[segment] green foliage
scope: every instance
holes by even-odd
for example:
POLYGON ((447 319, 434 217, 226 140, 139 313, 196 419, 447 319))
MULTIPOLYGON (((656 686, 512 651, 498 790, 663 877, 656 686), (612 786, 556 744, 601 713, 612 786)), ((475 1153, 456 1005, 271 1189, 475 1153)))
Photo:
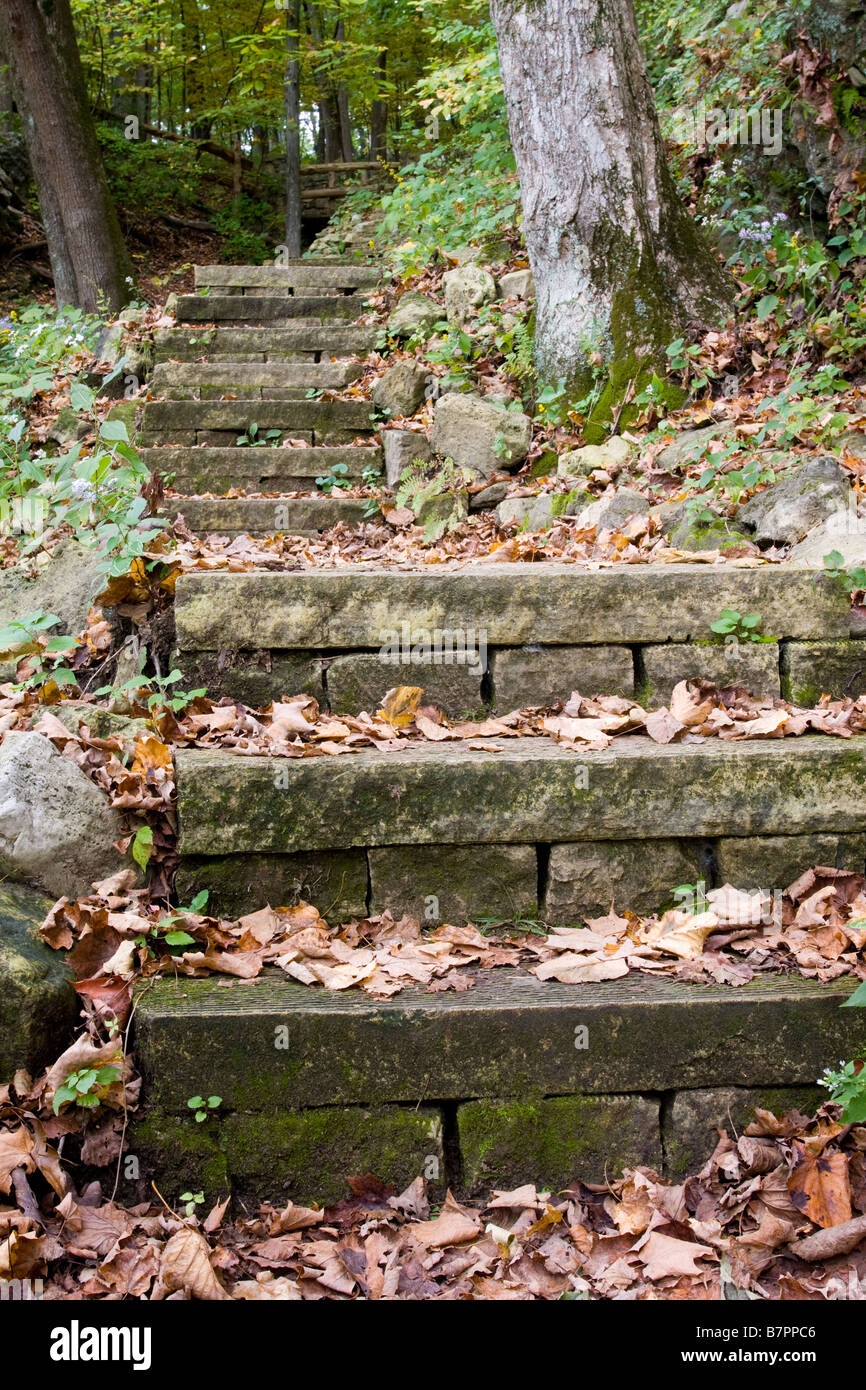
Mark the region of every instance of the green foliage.
POLYGON ((206 1099, 200 1096, 190 1097, 187 1101, 187 1107, 194 1112, 196 1123, 203 1123, 208 1119, 210 1114, 222 1104, 222 1098, 213 1094, 206 1099))
POLYGON ((130 694, 137 704, 147 709, 155 724, 166 713, 179 714, 193 702, 207 693, 204 687, 188 692, 176 690, 177 683, 183 679, 182 672, 175 668, 164 676, 157 674, 146 674, 147 652, 143 647, 139 656, 138 673, 118 686, 109 685, 101 687, 95 692, 97 697, 130 694))
POLYGON ((180 1195, 179 1201, 183 1204, 182 1209, 187 1218, 193 1217, 196 1213, 196 1207, 204 1204, 205 1200, 204 1191, 195 1193, 187 1192, 180 1195))
POLYGON ((351 481, 347 476, 349 466, 345 463, 334 463, 327 474, 319 476, 315 479, 316 485, 322 491, 329 495, 338 490, 351 487, 351 481))
POLYGON ((723 609, 719 618, 710 625, 711 631, 721 637, 732 636, 743 642, 759 642, 773 640, 761 636, 757 630, 760 626, 762 620, 760 614, 741 615, 737 610, 723 609))
POLYGON ((67 1103, 71 1103, 82 1109, 94 1109, 98 1107, 107 1092, 120 1078, 122 1069, 120 1062, 103 1065, 97 1068, 82 1068, 69 1075, 64 1083, 56 1090, 53 1101, 53 1113, 58 1115, 62 1106, 67 1103))
POLYGON ((282 439, 282 431, 274 428, 261 433, 257 422, 252 422, 244 434, 236 438, 236 445, 243 447, 280 447, 282 439))
POLYGON ((396 507, 410 509, 415 516, 423 521, 423 542, 428 545, 434 543, 445 534, 454 530, 466 519, 467 511, 465 490, 474 477, 473 471, 457 466, 452 459, 447 459, 440 465, 416 460, 404 469, 395 497, 396 507))
POLYGON ((14 659, 18 661, 25 657, 31 657, 32 674, 14 689, 39 689, 50 680, 58 687, 76 685, 76 677, 65 663, 64 656, 75 649, 77 644, 74 638, 61 635, 49 636, 50 630, 62 621, 55 615, 37 610, 0 628, 0 659, 14 659))
POLYGON ((866 589, 866 569, 861 566, 856 566, 849 569, 845 566, 844 556, 838 551, 834 550, 823 557, 823 565, 825 573, 832 578, 841 580, 851 595, 866 589))

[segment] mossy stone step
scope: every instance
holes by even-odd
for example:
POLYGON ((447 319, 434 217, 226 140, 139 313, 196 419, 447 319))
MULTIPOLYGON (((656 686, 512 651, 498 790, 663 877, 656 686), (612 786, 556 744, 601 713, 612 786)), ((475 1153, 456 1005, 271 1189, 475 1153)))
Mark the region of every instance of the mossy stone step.
POLYGON ((220 855, 317 850, 383 845, 548 843, 601 840, 655 839, 661 826, 668 837, 766 834, 866 831, 866 738, 803 737, 798 739, 656 745, 646 737, 620 737, 605 751, 575 753, 545 738, 502 739, 491 748, 478 743, 411 743, 397 753, 366 749, 352 755, 281 759, 216 751, 180 750, 176 757, 181 855, 220 855))
POLYGON ((167 499, 163 507, 164 514, 171 517, 183 516, 187 526, 198 535, 213 533, 234 536, 241 534, 260 535, 283 534, 312 536, 341 522, 352 527, 364 521, 369 502, 364 499, 345 498, 338 495, 324 495, 305 498, 227 498, 187 497, 167 499))
POLYGON ((217 978, 160 980, 142 995, 135 1019, 136 1056, 145 1079, 146 1106, 183 1116, 189 1095, 220 1094, 228 1111, 298 1110, 305 1107, 446 1101, 536 1095, 652 1093, 701 1087, 810 1085, 835 1058, 856 1055, 863 1045, 863 1024, 858 1011, 838 1007, 852 994, 850 980, 825 985, 797 978, 761 978, 741 987, 695 986, 643 975, 599 985, 570 986, 538 980, 517 970, 486 972, 469 992, 430 994, 413 987, 387 1000, 374 1000, 360 991, 334 992, 299 984, 270 969, 256 981, 222 987, 217 978))
POLYGON ((195 267, 195 289, 226 287, 239 288, 347 291, 374 288, 379 282, 382 273, 378 267, 360 264, 325 264, 310 260, 284 266, 270 265, 251 266, 235 265, 204 265, 195 267))
POLYGON ((219 398, 225 395, 246 399, 299 399, 309 390, 341 390, 362 375, 362 365, 356 362, 288 363, 216 363, 162 363, 156 367, 149 384, 150 395, 164 399, 219 398))
POLYGON ((140 455, 149 468, 174 479, 173 486, 179 491, 192 495, 212 492, 219 494, 237 486, 251 492, 271 492, 313 490, 317 476, 327 476, 337 463, 346 467, 345 480, 360 482, 365 469, 382 470, 382 452, 379 446, 356 446, 295 448, 181 447, 153 447, 140 449, 140 455))
POLYGON ((210 295, 185 295, 179 297, 176 314, 177 320, 182 323, 202 323, 239 322, 251 324, 263 324, 301 318, 308 320, 355 319, 363 312, 365 300, 361 295, 332 295, 328 296, 214 294, 210 295))
POLYGON ((482 632, 487 645, 635 643, 712 639, 711 625, 723 608, 762 615, 764 633, 780 638, 846 638, 850 623, 850 601, 842 586, 809 568, 778 566, 755 568, 634 565, 593 572, 564 564, 500 564, 432 572, 400 572, 350 566, 328 571, 187 574, 179 579, 175 597, 180 650, 214 649, 219 647, 377 649, 405 622, 413 632, 482 632))
POLYGON ((321 431, 329 429, 371 431, 371 406, 367 401, 326 400, 307 400, 219 401, 149 401, 144 407, 142 418, 142 433, 167 434, 174 432, 201 431, 234 431, 243 437, 253 421, 258 425, 260 435, 264 430, 277 429, 284 431, 321 431))
POLYGON ((343 326, 338 323, 312 324, 300 321, 286 327, 253 327, 200 329, 174 328, 157 330, 155 337, 155 354, 157 362, 172 360, 196 360, 206 357, 211 361, 253 362, 258 361, 326 361, 332 358, 364 355, 374 347, 378 332, 375 326, 343 326))

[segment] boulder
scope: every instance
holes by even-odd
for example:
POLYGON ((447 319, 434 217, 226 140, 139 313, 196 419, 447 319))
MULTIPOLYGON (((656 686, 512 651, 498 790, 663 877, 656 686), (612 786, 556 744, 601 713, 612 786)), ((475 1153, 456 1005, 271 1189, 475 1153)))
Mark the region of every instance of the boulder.
POLYGON ((737 516, 737 524, 754 532, 754 538, 759 545, 795 545, 817 526, 835 513, 845 512, 848 506, 850 491, 846 473, 834 458, 820 457, 803 462, 788 477, 764 490, 739 509, 737 516))
POLYGON ((854 508, 832 513, 828 519, 813 529, 807 536, 792 547, 788 558, 793 563, 823 568, 824 557, 833 552, 841 553, 845 568, 866 567, 866 517, 858 517, 854 508))
POLYGON ((81 416, 80 412, 71 406, 67 406, 60 410, 52 425, 50 430, 46 437, 47 443, 53 443, 65 450, 92 432, 93 428, 92 423, 86 418, 81 416))
POLYGON ((588 445, 563 453, 558 460, 557 471, 558 477, 579 476, 588 476, 598 469, 606 470, 612 466, 621 467, 631 455, 632 447, 626 440, 619 436, 614 436, 601 445, 588 445))
POLYGON ((731 432, 734 427, 728 422, 720 422, 699 428, 681 432, 674 441, 659 453, 656 460, 656 469, 673 470, 685 464, 697 461, 706 445, 723 434, 731 432))
POLYGON ((473 513, 491 509, 498 506, 507 496, 508 483, 503 480, 489 485, 478 492, 469 496, 469 511, 473 513))
MULTIPOLYGON (((38 612, 51 613, 61 620, 52 633, 78 636, 86 625, 88 612, 94 596, 104 586, 105 580, 98 572, 97 552, 69 539, 61 543, 47 562, 31 576, 29 572, 17 566, 0 571, 0 628, 38 612)), ((14 680, 16 661, 0 663, 0 680, 14 680)))
POLYGON ((434 452, 476 472, 481 478, 487 478, 495 471, 516 468, 526 457, 530 446, 532 426, 530 418, 520 411, 509 411, 491 404, 475 394, 453 393, 440 398, 436 405, 431 442, 434 452))
POLYGON ((433 300, 418 292, 411 291, 403 295, 387 321, 387 331, 391 336, 402 338, 417 336, 429 337, 435 326, 444 316, 442 308, 433 300))
POLYGON ((445 274, 443 280, 446 314, 450 323, 462 328, 468 326, 480 306, 495 297, 496 289, 495 281, 489 272, 479 265, 467 264, 445 274))
POLYGON ((528 300, 535 298, 535 287, 534 278, 531 270, 526 269, 512 272, 502 276, 499 282, 500 293, 503 298, 515 297, 528 300))
POLYGON ((496 508, 496 521, 501 528, 516 523, 529 532, 545 530, 550 526, 554 513, 554 494, 549 493, 526 497, 507 498, 496 508))
POLYGON ((110 806, 107 796, 71 761, 63 756, 46 737, 35 732, 8 732, 0 748, 0 874, 31 884, 55 895, 73 898, 87 894, 93 882, 113 874, 125 864, 114 844, 122 834, 122 816, 110 806))
POLYGON ((34 1077, 64 1050, 71 1040, 79 1010, 79 1003, 71 984, 71 973, 65 965, 62 954, 52 950, 39 939, 38 930, 51 907, 53 901, 21 885, 0 882, 0 1082, 8 1082, 18 1068, 24 1068, 34 1077))
POLYGON ((569 515, 577 514, 579 527, 596 526, 599 531, 604 529, 619 530, 633 515, 646 515, 650 509, 647 499, 639 493, 623 488, 612 495, 600 498, 586 506, 581 507, 580 502, 570 503, 566 510, 569 515))
POLYGON ((383 430, 381 435, 383 443, 386 483, 389 488, 396 489, 407 466, 416 461, 427 462, 431 456, 431 446, 424 434, 416 431, 402 430, 383 430))
POLYGON ((423 363, 405 358, 388 370, 376 383, 372 392, 372 399, 375 405, 390 416, 412 416, 426 399, 429 370, 423 363))

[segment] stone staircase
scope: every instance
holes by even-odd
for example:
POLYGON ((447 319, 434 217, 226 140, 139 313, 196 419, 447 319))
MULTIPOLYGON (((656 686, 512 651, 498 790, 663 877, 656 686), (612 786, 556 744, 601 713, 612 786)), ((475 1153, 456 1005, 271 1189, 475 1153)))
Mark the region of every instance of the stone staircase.
MULTIPOLYGON (((345 1193, 344 1177, 370 1171, 401 1186, 422 1172, 438 1194, 533 1181, 563 1187, 577 1174, 601 1183, 621 1165, 643 1162, 675 1174, 708 1157, 718 1125, 742 1125, 750 1105, 815 1107, 822 1068, 863 1046, 858 1010, 839 1011, 852 985, 770 977, 733 989, 647 977, 569 987, 505 969, 488 973, 466 994, 406 990, 389 1001, 307 987, 269 971, 257 981, 164 980, 144 992, 135 1018, 146 1105, 131 1142, 164 1191, 231 1188, 241 1198, 333 1199, 345 1193), (220 1118, 192 1124, 185 1101, 194 1094, 222 1096, 220 1118)), ((212 906, 231 916, 305 896, 332 922, 385 910, 454 922, 504 917, 576 925, 611 908, 653 911, 685 882, 768 890, 784 887, 815 862, 863 870, 866 865, 866 740, 812 737, 661 745, 640 737, 617 738, 605 751, 575 752, 541 737, 410 744, 401 750, 289 759, 190 749, 177 754, 180 901, 208 887, 212 906)), ((851 631, 850 600, 842 585, 816 570, 788 566, 626 566, 597 571, 546 563, 446 566, 408 571, 375 567, 183 574, 176 587, 177 663, 190 685, 254 705, 306 691, 334 714, 374 711, 392 685, 418 685, 450 714, 503 712, 580 692, 633 695, 658 706, 682 678, 701 676, 771 695, 859 694, 866 674, 866 643, 851 631), (760 615, 768 642, 715 644, 710 626, 724 607, 760 615)), ((326 282, 225 267, 200 273, 218 293, 182 313, 231 305, 235 325, 267 302, 270 326, 216 327, 206 365, 161 365, 157 382, 166 398, 145 408, 151 460, 172 454, 185 488, 218 479, 238 488, 313 477, 324 454, 369 457, 355 412, 319 412, 297 393, 324 359, 349 350, 322 310, 319 325, 285 326, 276 311, 326 282), (304 449, 250 449, 225 441, 250 411, 306 438, 304 449), (219 398, 229 376, 261 397, 219 398)), ((174 329, 160 344, 162 358, 197 348, 191 329, 174 329)), ((327 285, 348 304, 358 292, 341 268, 327 285)), ((275 499, 241 498, 199 505, 221 507, 275 506, 275 499)))
POLYGON ((160 472, 182 499, 169 504, 197 534, 314 534, 342 520, 353 525, 363 518, 367 502, 317 490, 315 480, 342 464, 347 481, 360 484, 365 469, 380 470, 382 453, 374 441, 370 405, 362 400, 335 400, 312 395, 342 391, 362 374, 356 357, 372 348, 376 330, 351 324, 363 311, 366 293, 379 281, 376 267, 330 261, 259 267, 196 266, 196 294, 179 298, 176 327, 157 333, 156 366, 142 418, 139 444, 149 468, 160 472))

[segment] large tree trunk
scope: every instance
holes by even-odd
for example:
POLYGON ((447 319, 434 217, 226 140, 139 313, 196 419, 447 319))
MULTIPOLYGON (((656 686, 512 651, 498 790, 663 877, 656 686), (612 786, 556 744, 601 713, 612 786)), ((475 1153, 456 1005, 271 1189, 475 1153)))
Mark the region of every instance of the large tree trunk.
POLYGON ((601 410, 609 412, 622 402, 631 382, 642 385, 664 359, 663 349, 690 323, 718 324, 730 313, 733 285, 678 198, 666 162, 652 95, 638 38, 632 0, 491 0, 512 140, 520 179, 526 243, 537 286, 536 358, 542 378, 585 387, 600 368, 609 375, 601 410))
POLYGON ((289 0, 287 11, 285 98, 286 122, 286 244, 289 256, 296 258, 301 255, 300 124, 300 78, 299 55, 300 0, 289 0))
MULTIPOLYGON (((354 152, 351 125, 348 88, 344 81, 339 81, 337 85, 336 97, 339 120, 342 157, 345 162, 352 162, 354 158, 354 152)), ((345 23, 342 17, 338 20, 335 32, 338 54, 341 54, 345 38, 345 23)))
POLYGON ((73 304, 89 312, 118 309, 128 300, 131 267, 107 185, 92 120, 86 101, 84 81, 68 0, 52 0, 47 6, 30 0, 0 0, 0 19, 11 64, 12 87, 22 123, 46 233, 58 304, 73 304))
MULTIPOLYGON (((323 141, 323 162, 332 163, 340 162, 341 150, 338 133, 338 114, 335 94, 331 90, 327 74, 320 61, 313 60, 313 74, 318 96, 317 104, 320 118, 320 129, 323 141)), ((319 9, 316 4, 308 3, 305 5, 310 36, 315 50, 323 50, 323 33, 319 9)))
POLYGON ((387 74, 387 52, 382 50, 377 61, 377 75, 379 95, 373 101, 371 105, 370 134, 370 160, 387 157, 387 127, 388 109, 385 83, 387 74))

